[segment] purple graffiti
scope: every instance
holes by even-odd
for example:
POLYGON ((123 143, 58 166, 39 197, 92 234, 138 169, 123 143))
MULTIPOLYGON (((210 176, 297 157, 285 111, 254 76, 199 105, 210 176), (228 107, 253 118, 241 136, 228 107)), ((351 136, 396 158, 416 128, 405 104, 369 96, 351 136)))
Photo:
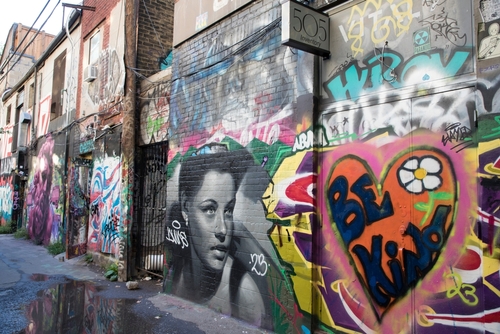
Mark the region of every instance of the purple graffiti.
POLYGON ((58 205, 59 195, 59 187, 52 187, 53 165, 52 161, 54 142, 53 137, 48 137, 38 152, 38 164, 34 174, 33 181, 31 185, 27 199, 27 205, 30 206, 28 217, 29 219, 29 231, 31 238, 48 246, 52 239, 57 241, 60 217, 54 212, 58 205))

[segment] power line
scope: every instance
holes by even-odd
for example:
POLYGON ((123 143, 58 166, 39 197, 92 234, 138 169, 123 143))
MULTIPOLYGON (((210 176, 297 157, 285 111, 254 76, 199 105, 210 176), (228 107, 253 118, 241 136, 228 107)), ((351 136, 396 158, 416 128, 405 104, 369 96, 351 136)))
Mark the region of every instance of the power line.
MULTIPOLYGON (((41 28, 45 25, 52 15, 59 4, 61 0, 58 0, 57 4, 54 7, 47 18, 42 24, 30 41, 27 44, 23 50, 19 55, 17 59, 7 71, 4 75, 0 80, 0 82, 7 77, 7 75, 14 67, 17 64, 28 48, 33 42, 39 33, 41 28)), ((12 58, 16 55, 17 51, 20 47, 29 33, 33 28, 36 22, 40 17, 47 6, 51 0, 49 0, 44 7, 33 24, 28 31, 28 32, 23 39, 19 44, 14 52, 10 56, 8 60, 5 63, 0 70, 0 74, 8 64, 12 58)))
POLYGON ((13 53, 10 54, 9 58, 8 58, 0 69, 0 72, 4 71, 3 70, 14 56, 33 28, 36 23, 43 13, 50 2, 52 0, 48 0, 47 2, 40 13, 31 26, 26 34, 21 41, 17 46, 13 53))

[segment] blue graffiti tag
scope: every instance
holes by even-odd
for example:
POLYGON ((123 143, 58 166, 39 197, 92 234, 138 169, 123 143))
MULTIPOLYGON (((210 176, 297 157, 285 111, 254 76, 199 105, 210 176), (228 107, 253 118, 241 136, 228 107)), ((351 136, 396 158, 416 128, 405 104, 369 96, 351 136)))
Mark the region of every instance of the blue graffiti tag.
POLYGON ((373 93, 379 90, 385 83, 389 84, 392 88, 400 88, 417 83, 454 76, 460 73, 471 56, 471 51, 466 49, 453 51, 446 63, 441 50, 435 50, 419 54, 403 62, 403 56, 392 50, 384 52, 384 67, 380 61, 381 55, 373 53, 363 61, 366 67, 360 67, 356 61, 351 63, 344 71, 338 73, 325 83, 325 89, 329 96, 334 100, 342 100, 349 99, 356 100, 363 94, 373 93), (398 74, 396 80, 387 81, 380 79, 392 77, 392 71, 398 74), (425 74, 415 80, 413 74, 424 70, 425 74), (384 72, 382 66, 385 68, 384 72))

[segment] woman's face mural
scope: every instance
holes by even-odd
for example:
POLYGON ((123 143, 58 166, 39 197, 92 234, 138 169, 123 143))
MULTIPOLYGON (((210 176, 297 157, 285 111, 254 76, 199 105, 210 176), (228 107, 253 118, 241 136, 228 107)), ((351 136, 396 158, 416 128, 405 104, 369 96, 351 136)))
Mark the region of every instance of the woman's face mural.
POLYGON ((205 268, 215 272, 219 272, 223 270, 228 254, 233 232, 233 212, 235 204, 235 197, 236 189, 233 177, 228 173, 223 173, 216 171, 210 171, 205 175, 201 186, 197 193, 191 198, 182 197, 182 211, 183 217, 188 227, 192 242, 192 246, 196 254, 205 268))

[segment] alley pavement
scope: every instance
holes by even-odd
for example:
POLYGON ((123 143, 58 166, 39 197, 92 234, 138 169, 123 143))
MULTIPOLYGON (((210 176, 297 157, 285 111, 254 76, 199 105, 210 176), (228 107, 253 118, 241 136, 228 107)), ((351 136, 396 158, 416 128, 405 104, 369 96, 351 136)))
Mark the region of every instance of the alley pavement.
MULTIPOLYGON (((68 314, 77 310, 71 302, 67 302, 61 310, 67 310, 68 315, 58 313, 57 327, 47 327, 50 315, 42 315, 44 328, 52 328, 49 330, 35 329, 34 314, 39 315, 41 309, 45 309, 43 298, 53 287, 71 283, 81 288, 91 286, 92 295, 103 300, 120 300, 119 305, 124 305, 125 309, 114 313, 121 313, 121 324, 115 324, 111 333, 187 333, 191 334, 204 333, 240 333, 251 334, 272 332, 261 329, 214 311, 204 306, 181 299, 174 296, 161 293, 162 283, 158 278, 143 277, 138 279, 139 288, 135 290, 127 290, 125 282, 110 282, 105 279, 103 269, 95 265, 87 264, 83 256, 70 260, 64 259, 63 254, 55 256, 50 255, 45 247, 33 244, 30 240, 16 239, 11 235, 0 235, 0 310, 0 333, 43 333, 47 332, 66 333, 65 328, 75 328, 75 326, 88 326, 88 318, 85 324, 73 324, 78 314, 68 314)), ((72 296, 61 298, 61 292, 56 299, 74 299, 74 292, 71 292, 72 296)), ((63 289, 55 289, 59 291, 70 291, 63 289)), ((86 289, 85 298, 88 298, 86 289)))

